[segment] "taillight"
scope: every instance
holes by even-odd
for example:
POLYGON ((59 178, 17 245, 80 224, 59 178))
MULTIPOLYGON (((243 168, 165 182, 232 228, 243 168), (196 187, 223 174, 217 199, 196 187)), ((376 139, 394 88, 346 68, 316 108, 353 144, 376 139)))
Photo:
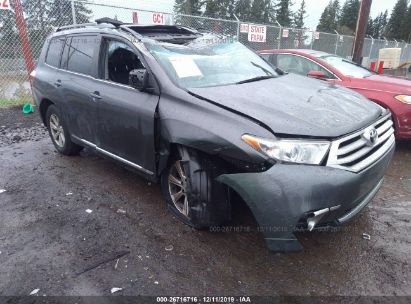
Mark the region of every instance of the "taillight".
POLYGON ((32 85, 36 75, 36 70, 34 70, 30 73, 29 77, 30 85, 32 85))

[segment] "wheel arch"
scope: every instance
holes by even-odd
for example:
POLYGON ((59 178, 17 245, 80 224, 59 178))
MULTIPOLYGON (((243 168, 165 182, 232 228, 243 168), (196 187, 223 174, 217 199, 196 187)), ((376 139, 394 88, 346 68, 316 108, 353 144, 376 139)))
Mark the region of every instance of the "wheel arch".
POLYGON ((46 98, 45 98, 41 100, 39 108, 39 112, 43 123, 45 126, 47 125, 46 120, 46 114, 48 109, 51 105, 55 105, 55 103, 50 100, 46 98))

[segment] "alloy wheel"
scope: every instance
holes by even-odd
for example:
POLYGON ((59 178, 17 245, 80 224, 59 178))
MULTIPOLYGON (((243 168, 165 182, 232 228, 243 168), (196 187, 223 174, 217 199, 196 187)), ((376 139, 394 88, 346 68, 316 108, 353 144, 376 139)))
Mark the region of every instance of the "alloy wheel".
POLYGON ((50 117, 50 122, 49 120, 51 134, 54 141, 60 148, 63 148, 65 144, 65 137, 63 127, 60 122, 59 118, 56 114, 52 114, 50 117))
POLYGON ((179 212, 188 217, 188 208, 187 185, 187 178, 180 160, 177 160, 171 168, 169 173, 168 180, 169 192, 173 203, 179 212))

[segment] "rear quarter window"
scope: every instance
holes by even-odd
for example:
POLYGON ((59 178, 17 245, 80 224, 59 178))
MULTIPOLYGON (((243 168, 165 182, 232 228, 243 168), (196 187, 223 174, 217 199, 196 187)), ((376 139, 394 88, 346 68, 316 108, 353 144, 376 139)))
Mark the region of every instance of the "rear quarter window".
POLYGON ((65 38, 54 38, 50 40, 50 42, 49 47, 47 53, 45 62, 49 65, 58 68, 60 65, 61 55, 65 40, 65 38))
POLYGON ((94 53, 98 44, 97 40, 97 36, 77 36, 71 38, 71 41, 68 53, 68 56, 66 65, 67 65, 66 69, 70 71, 87 75, 92 75, 93 67, 93 61, 94 53))

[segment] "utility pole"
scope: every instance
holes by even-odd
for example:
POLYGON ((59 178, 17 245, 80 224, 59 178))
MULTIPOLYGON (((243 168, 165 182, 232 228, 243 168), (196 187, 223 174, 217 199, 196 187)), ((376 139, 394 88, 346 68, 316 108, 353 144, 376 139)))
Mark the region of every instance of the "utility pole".
POLYGON ((353 48, 352 53, 353 61, 361 65, 364 42, 368 24, 368 20, 370 13, 372 2, 372 0, 361 0, 361 5, 357 21, 356 32, 354 40, 353 48))
POLYGON ((71 4, 72 16, 72 20, 73 24, 77 24, 76 17, 75 5, 74 0, 71 0, 71 4))
POLYGON ((23 9, 20 0, 14 0, 13 3, 14 3, 14 7, 17 27, 18 29, 21 42, 23 54, 28 75, 34 70, 34 63, 31 49, 28 35, 26 25, 24 18, 23 9))

